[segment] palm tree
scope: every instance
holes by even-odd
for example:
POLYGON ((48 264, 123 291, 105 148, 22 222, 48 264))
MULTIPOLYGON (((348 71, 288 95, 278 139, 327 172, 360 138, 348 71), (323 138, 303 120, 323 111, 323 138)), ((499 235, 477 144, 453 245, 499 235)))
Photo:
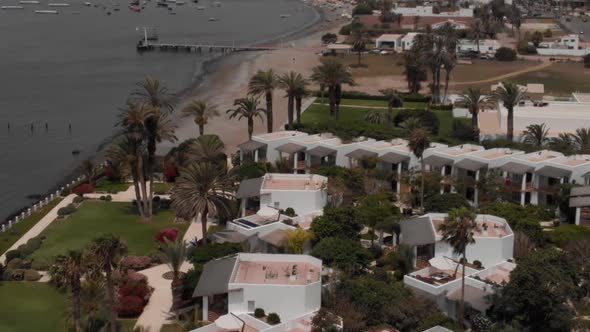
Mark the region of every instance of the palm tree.
POLYGON ((264 95, 266 100, 266 107, 267 129, 269 133, 273 131, 273 93, 275 89, 278 85, 278 80, 272 69, 269 69, 265 71, 260 70, 250 79, 249 84, 249 94, 253 95, 258 96, 264 95))
POLYGON ((249 139, 253 138, 252 137, 254 125, 254 118, 259 117, 262 121, 265 110, 258 107, 258 102, 257 98, 253 96, 237 99, 234 102, 235 108, 226 111, 227 114, 230 114, 230 119, 237 118, 238 120, 245 119, 247 120, 248 134, 249 139))
POLYGON ((399 124, 399 128, 400 127, 406 130, 410 133, 417 129, 424 127, 420 118, 416 117, 409 117, 404 121, 399 124))
POLYGON ((565 154, 572 154, 578 148, 578 144, 576 141, 575 135, 568 133, 559 133, 557 137, 553 137, 549 139, 549 145, 553 150, 558 151, 565 154))
POLYGON ((577 149, 581 151, 588 151, 590 148, 590 128, 580 128, 575 131, 573 138, 577 146, 577 149))
POLYGON ((479 137, 478 116, 480 111, 487 109, 492 107, 492 102, 490 97, 484 95, 482 89, 478 87, 470 87, 462 93, 459 98, 460 103, 466 108, 472 116, 472 122, 471 120, 472 130, 478 135, 475 137, 479 137))
POLYGON ((425 169, 425 165, 424 161, 423 156, 424 151, 430 146, 430 134, 426 129, 422 128, 417 128, 411 132, 409 141, 408 145, 413 154, 420 160, 421 166, 421 183, 420 202, 420 206, 422 210, 424 206, 424 191, 425 169))
POLYGON ((525 97, 525 91, 516 84, 511 82, 502 82, 501 86, 497 88, 493 95, 498 102, 502 102, 508 113, 507 122, 507 138, 512 141, 514 137, 514 107, 518 105, 525 97))
POLYGON ((445 85, 443 97, 442 101, 446 103, 447 101, 447 96, 449 85, 451 73, 454 69, 456 66, 456 58, 454 52, 452 53, 446 53, 444 59, 443 57, 443 62, 445 73, 445 85))
POLYGON ((477 52, 480 53, 480 37, 482 33, 483 29, 482 23, 480 19, 475 19, 472 24, 471 27, 471 31, 475 39, 477 47, 477 52))
POLYGON ((387 122, 388 119, 387 114, 381 111, 377 110, 370 110, 366 112, 365 117, 365 121, 366 121, 373 124, 381 124, 387 122))
POLYGON ((106 156, 109 164, 116 164, 121 165, 125 173, 130 173, 133 180, 137 207, 140 214, 143 219, 144 215, 143 199, 140 191, 139 178, 137 164, 137 146, 132 140, 127 137, 123 137, 114 142, 106 153, 106 156))
POLYGON ((305 92, 306 81, 301 74, 297 73, 293 71, 291 71, 282 75, 278 79, 278 86, 286 92, 286 96, 288 99, 288 128, 293 129, 294 115, 295 101, 298 95, 305 92))
POLYGON ((173 296, 173 302, 172 309, 175 310, 179 308, 178 300, 180 296, 179 291, 181 288, 182 283, 180 278, 181 268, 186 259, 187 253, 187 249, 186 242, 182 240, 178 239, 173 242, 168 242, 161 246, 161 251, 162 249, 161 256, 162 260, 167 263, 173 274, 172 284, 171 284, 173 296))
POLYGON ((339 105, 341 97, 341 87, 346 84, 352 86, 355 84, 352 75, 343 64, 336 60, 332 59, 323 60, 321 64, 313 68, 311 79, 319 85, 327 87, 328 89, 330 108, 330 115, 334 116, 337 121, 339 118, 339 105))
POLYGON ((189 105, 182 110, 182 117, 193 117, 195 123, 199 129, 199 135, 203 135, 205 126, 208 122, 208 120, 212 118, 220 115, 216 107, 210 104, 204 100, 193 100, 189 105))
POLYGON ((195 220, 200 214, 201 218, 203 238, 203 243, 207 244, 207 218, 210 213, 212 215, 221 212, 229 214, 234 196, 232 192, 233 184, 227 173, 226 169, 215 166, 210 163, 196 163, 188 166, 182 169, 171 194, 172 206, 177 216, 189 220, 195 220))
POLYGON ((409 93, 418 93, 421 88, 421 82, 426 80, 427 76, 426 72, 424 68, 424 64, 420 55, 420 51, 416 48, 412 48, 406 52, 404 52, 402 56, 403 58, 402 64, 404 67, 404 74, 408 85, 408 89, 409 93))
POLYGON ((308 89, 309 82, 307 79, 303 79, 298 82, 299 83, 295 94, 295 105, 296 117, 296 121, 298 125, 301 124, 302 104, 302 100, 309 95, 310 95, 310 91, 308 89))
POLYGON ((469 244, 475 244, 474 233, 478 228, 477 224, 475 220, 476 216, 472 211, 467 208, 463 207, 462 208, 454 209, 450 211, 447 218, 445 218, 445 222, 439 225, 439 231, 442 233, 443 241, 447 242, 453 249, 454 253, 464 256, 460 262, 462 266, 461 287, 461 297, 459 313, 459 326, 463 326, 464 304, 465 278, 466 249, 469 244))
POLYGON ((97 172, 96 168, 94 164, 90 159, 87 159, 82 162, 80 169, 86 178, 88 182, 91 187, 94 187, 94 176, 95 178, 97 172))
POLYGON ((86 266, 84 262, 83 255, 80 250, 69 250, 66 254, 57 256, 54 264, 50 268, 51 282, 59 288, 66 288, 70 290, 72 295, 72 313, 76 332, 82 332, 82 327, 81 320, 82 316, 81 311, 81 278, 86 274, 86 266))
POLYGON ((136 83, 136 90, 132 94, 137 103, 147 104, 155 108, 167 110, 169 112, 173 112, 173 105, 172 100, 174 96, 169 91, 166 85, 158 80, 147 76, 144 81, 136 83))
POLYGON ((356 52, 357 52, 358 61, 357 66, 359 67, 363 64, 361 63, 361 59, 362 51, 363 53, 366 49, 366 45, 367 41, 363 32, 362 28, 358 28, 360 29, 355 29, 352 34, 353 36, 353 43, 352 50, 356 52))
POLYGON ((216 135, 204 135, 199 137, 191 144, 191 148, 188 153, 189 157, 196 162, 207 162, 211 163, 215 165, 221 165, 225 166, 226 156, 224 152, 225 146, 222 140, 216 135))
POLYGON ((93 275, 96 277, 104 275, 106 286, 106 296, 110 312, 110 332, 117 332, 117 315, 115 297, 115 292, 113 276, 113 271, 116 270, 121 259, 127 253, 127 247, 119 238, 111 234, 104 234, 94 239, 91 243, 89 249, 89 260, 93 270, 93 275))
POLYGON ((382 89, 378 91, 383 95, 383 96, 387 98, 388 106, 388 113, 391 113, 393 108, 398 107, 402 107, 403 103, 402 99, 396 89, 388 88, 386 89, 382 89))
POLYGON ((541 124, 533 124, 529 125, 523 133, 524 143, 529 144, 537 148, 541 148, 547 143, 548 139, 549 128, 543 123, 541 124))

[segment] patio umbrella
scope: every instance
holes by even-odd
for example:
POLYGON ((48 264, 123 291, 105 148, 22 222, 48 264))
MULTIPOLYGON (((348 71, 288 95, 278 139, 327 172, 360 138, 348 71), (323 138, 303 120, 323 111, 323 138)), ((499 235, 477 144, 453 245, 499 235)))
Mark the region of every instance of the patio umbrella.
POLYGON ((233 331, 240 330, 243 324, 243 323, 231 314, 227 314, 220 316, 216 321, 215 319, 215 324, 221 329, 233 331))
POLYGON ((443 256, 437 256, 429 260, 429 264, 434 267, 440 270, 454 270, 457 264, 450 259, 443 256))
POLYGON ((278 216, 278 211, 275 209, 271 208, 267 206, 264 206, 260 208, 260 209, 257 213, 257 215, 265 220, 272 220, 277 218, 278 216))

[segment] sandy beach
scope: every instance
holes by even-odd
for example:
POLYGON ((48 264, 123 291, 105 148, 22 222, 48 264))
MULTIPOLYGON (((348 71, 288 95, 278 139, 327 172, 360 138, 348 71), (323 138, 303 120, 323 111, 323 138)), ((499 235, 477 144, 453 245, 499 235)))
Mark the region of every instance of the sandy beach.
MULTIPOLYGON (((320 63, 320 57, 316 54, 322 50, 321 36, 329 31, 337 31, 342 22, 336 22, 331 24, 319 23, 308 31, 305 36, 286 42, 279 43, 279 50, 257 52, 237 53, 226 56, 215 63, 209 73, 194 91, 182 99, 177 105, 176 110, 177 115, 192 99, 204 99, 216 106, 220 112, 220 116, 209 120, 205 128, 205 133, 219 135, 226 145, 226 153, 233 153, 237 151, 237 145, 248 140, 246 120, 229 119, 225 111, 233 107, 234 100, 247 95, 249 79, 259 70, 266 70, 271 68, 279 75, 286 72, 293 71, 300 73, 306 77, 311 76, 312 68, 320 63)), ((282 129, 287 121, 287 100, 284 96, 284 91, 276 90, 274 94, 273 103, 274 127, 276 131, 282 129)), ((191 118, 178 119, 176 135, 179 142, 198 136, 198 129, 191 118)), ((254 134, 266 132, 266 122, 259 119, 255 120, 254 134)), ((165 152, 175 144, 164 143, 160 146, 161 152, 165 152)), ((260 108, 265 108, 264 99, 260 98, 260 108)), ((303 106, 310 102, 308 99, 303 106)))

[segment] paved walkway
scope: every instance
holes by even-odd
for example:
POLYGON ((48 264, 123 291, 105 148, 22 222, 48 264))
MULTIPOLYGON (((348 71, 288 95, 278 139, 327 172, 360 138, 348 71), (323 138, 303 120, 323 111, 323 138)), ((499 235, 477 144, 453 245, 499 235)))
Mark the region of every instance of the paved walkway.
MULTIPOLYGON (((34 226, 9 248, 7 251, 13 250, 17 248, 21 245, 26 243, 28 240, 37 236, 54 221, 57 217, 57 211, 61 208, 66 206, 73 202, 73 200, 76 196, 75 194, 71 194, 66 197, 34 225, 34 226)), ((0 257, 0 264, 4 264, 6 259, 5 252, 0 257)))
MULTIPOLYGON (((135 192, 134 185, 132 185, 126 190, 115 194, 95 193, 85 194, 84 197, 92 199, 98 199, 102 196, 110 195, 113 202, 129 202, 133 201, 136 197, 135 192)), ((156 195, 164 199, 169 199, 169 195, 156 195)), ((147 189, 149 195, 149 185, 147 189)))
MULTIPOLYGON (((163 273, 171 271, 167 264, 162 264, 139 272, 147 277, 149 286, 153 288, 153 292, 143 312, 139 317, 135 326, 140 328, 140 326, 149 331, 159 331, 169 317, 169 311, 172 306, 172 301, 171 280, 167 280, 162 277, 163 273)), ((183 240, 190 241, 196 237, 202 238, 202 226, 200 222, 192 222, 184 235, 183 240)), ((186 261, 181 268, 181 272, 187 272, 193 265, 186 261)), ((211 224, 209 221, 208 226, 211 224)))

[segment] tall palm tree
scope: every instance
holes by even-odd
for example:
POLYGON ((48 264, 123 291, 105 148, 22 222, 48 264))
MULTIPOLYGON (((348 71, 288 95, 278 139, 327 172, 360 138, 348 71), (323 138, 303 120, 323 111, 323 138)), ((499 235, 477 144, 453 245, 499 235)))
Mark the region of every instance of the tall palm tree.
POLYGON ((525 91, 516 84, 511 82, 502 82, 501 86, 497 88, 493 95, 498 102, 502 102, 503 105, 507 110, 508 115, 507 120, 507 138, 512 141, 514 137, 514 109, 525 97, 525 91))
POLYGON ((266 105, 267 133, 273 132, 274 128, 273 117, 273 91, 277 88, 278 84, 277 77, 272 69, 265 70, 267 71, 258 70, 256 74, 250 79, 249 84, 249 94, 257 96, 265 95, 266 105))
POLYGON ((166 85, 159 80, 147 76, 144 81, 136 83, 136 90, 132 94, 136 102, 150 105, 154 108, 162 109, 172 113, 173 109, 173 99, 174 95, 170 92, 166 85))
POLYGON ((253 96, 237 99, 234 102, 235 108, 226 111, 227 114, 230 114, 230 119, 237 118, 238 120, 245 119, 247 120, 248 136, 250 140, 252 137, 254 126, 254 118, 259 117, 262 121, 265 110, 258 107, 258 102, 257 98, 253 96))
POLYGON ((104 275, 106 287, 106 294, 107 302, 110 311, 109 316, 111 332, 117 332, 117 316, 115 296, 115 287, 113 277, 113 273, 118 267, 120 261, 127 251, 127 247, 121 239, 111 234, 103 234, 96 238, 92 241, 88 250, 90 263, 93 269, 93 275, 96 277, 104 275))
POLYGON ((573 138, 577 146, 577 149, 581 151, 586 151, 590 150, 590 128, 580 128, 575 131, 573 138))
POLYGON ((278 79, 278 86, 286 92, 286 96, 288 99, 288 128, 291 129, 293 128, 295 105, 295 101, 298 95, 300 95, 305 89, 306 81, 301 74, 291 71, 282 75, 278 79))
POLYGON ((226 169, 218 167, 209 163, 197 163, 191 164, 181 170, 171 194, 172 206, 175 212, 178 216, 187 220, 194 220, 201 214, 202 231, 203 235, 203 243, 207 244, 207 218, 209 214, 226 213, 230 213, 231 206, 234 196, 232 192, 233 184, 227 173, 226 169))
POLYGON ((524 143, 529 144, 537 148, 541 148, 546 144, 548 140, 549 128, 543 123, 541 124, 533 124, 529 125, 523 133, 524 143))
POLYGON ((342 85, 347 85, 354 86, 355 83, 351 73, 346 68, 343 64, 336 60, 332 59, 323 60, 321 64, 313 68, 311 79, 319 85, 327 87, 328 89, 330 108, 330 115, 334 116, 337 121, 339 118, 339 107, 341 96, 341 89, 342 85))
POLYGON ((220 116, 219 112, 215 106, 210 104, 204 100, 194 100, 182 110, 182 117, 192 117, 199 130, 199 135, 203 135, 205 126, 212 117, 220 116))
POLYGON ((388 89, 383 89, 379 90, 380 93, 385 97, 386 97, 388 105, 388 113, 392 112, 394 107, 401 107, 403 104, 402 98, 400 96, 397 90, 390 88, 386 88, 388 89))
POLYGON ((81 321, 82 317, 81 310, 81 279, 86 273, 87 267, 84 261, 83 255, 80 250, 69 250, 66 254, 57 256, 54 264, 50 268, 51 282, 59 288, 70 289, 72 296, 72 314, 76 332, 82 332, 82 325, 81 321))
POLYGON ((300 84, 298 84, 295 95, 295 112, 296 122, 298 125, 301 124, 302 104, 303 98, 308 97, 306 96, 310 95, 310 91, 308 90, 309 82, 307 79, 304 79, 297 82, 300 84))
POLYGON ((421 52, 417 48, 413 48, 403 53, 402 57, 403 61, 401 63, 404 67, 404 74, 408 85, 408 89, 409 93, 418 93, 421 88, 421 82, 427 80, 427 74, 424 68, 424 64, 423 60, 421 56, 421 52))
POLYGON ((464 307, 465 273, 466 249, 469 244, 475 244, 474 233, 478 228, 475 214, 467 208, 463 207, 462 208, 454 209, 450 211, 447 218, 445 218, 445 222, 439 225, 439 231, 442 233, 443 241, 447 242, 453 249, 455 253, 463 256, 463 260, 461 262, 462 267, 461 286, 461 297, 459 313, 459 326, 463 326, 464 307))
POLYGON ((447 97, 450 79, 452 71, 455 69, 457 63, 456 62, 456 57, 454 53, 455 52, 451 53, 446 53, 444 58, 443 59, 443 64, 445 72, 445 83, 444 92, 442 100, 445 104, 447 101, 447 97))
POLYGON ((470 87, 462 93, 459 98, 460 103, 466 108, 472 116, 472 122, 471 120, 472 129, 476 135, 476 137, 479 137, 478 116, 480 111, 487 109, 492 107, 492 102, 490 97, 484 95, 482 89, 478 87, 470 87))
POLYGON ((482 23, 480 19, 475 19, 471 25, 471 31, 475 39, 477 47, 477 51, 479 54, 480 50, 480 39, 483 29, 482 23))
POLYGON ((425 169, 425 165, 423 157, 423 154, 430 145, 430 134, 427 129, 421 128, 412 130, 410 137, 408 145, 413 154, 420 160, 421 166, 421 182, 420 205, 421 209, 425 208, 424 207, 424 191, 425 169))
POLYGON ((178 239, 173 242, 168 242, 161 246, 161 251, 162 249, 161 256, 162 260, 166 262, 166 263, 173 272, 173 277, 171 286, 173 295, 173 302, 172 309, 175 310, 179 308, 178 300, 180 296, 179 289, 182 283, 180 278, 181 268, 182 264, 185 262, 187 255, 187 250, 186 241, 178 239))
POLYGON ((86 178, 90 186, 94 187, 94 177, 96 176, 97 170, 94 164, 91 159, 87 159, 82 162, 80 169, 86 178))
POLYGON ((557 137, 553 137, 549 139, 549 145, 553 150, 558 151, 565 154, 571 154, 575 152, 578 148, 578 144, 576 140, 575 136, 569 133, 559 133, 557 137))
POLYGON ((352 33, 353 41, 352 50, 356 52, 357 52, 357 60, 358 58, 357 66, 361 66, 362 65, 361 60, 362 53, 366 50, 366 46, 367 40, 365 37, 365 34, 361 27, 357 29, 355 29, 352 33))
POLYGON ((188 153, 189 157, 192 161, 199 162, 207 162, 211 163, 215 165, 226 165, 226 156, 224 152, 225 146, 222 140, 216 135, 204 135, 199 137, 191 144, 191 148, 188 153))
POLYGON ((126 137, 129 151, 133 156, 133 163, 135 173, 138 179, 134 179, 134 184, 138 189, 135 194, 140 194, 135 198, 141 202, 140 213, 144 219, 149 220, 151 217, 151 211, 149 208, 149 198, 146 185, 146 173, 145 156, 148 155, 147 148, 147 137, 148 133, 147 123, 151 117, 156 116, 157 111, 153 108, 145 104, 141 104, 129 102, 119 115, 119 121, 117 125, 123 128, 123 132, 126 137))
POLYGON ((127 137, 122 137, 114 142, 109 148, 106 153, 106 157, 109 164, 115 164, 120 165, 124 175, 128 173, 131 175, 134 186, 137 207, 142 219, 144 216, 143 199, 141 194, 139 182, 139 177, 137 165, 137 148, 135 143, 127 137))

